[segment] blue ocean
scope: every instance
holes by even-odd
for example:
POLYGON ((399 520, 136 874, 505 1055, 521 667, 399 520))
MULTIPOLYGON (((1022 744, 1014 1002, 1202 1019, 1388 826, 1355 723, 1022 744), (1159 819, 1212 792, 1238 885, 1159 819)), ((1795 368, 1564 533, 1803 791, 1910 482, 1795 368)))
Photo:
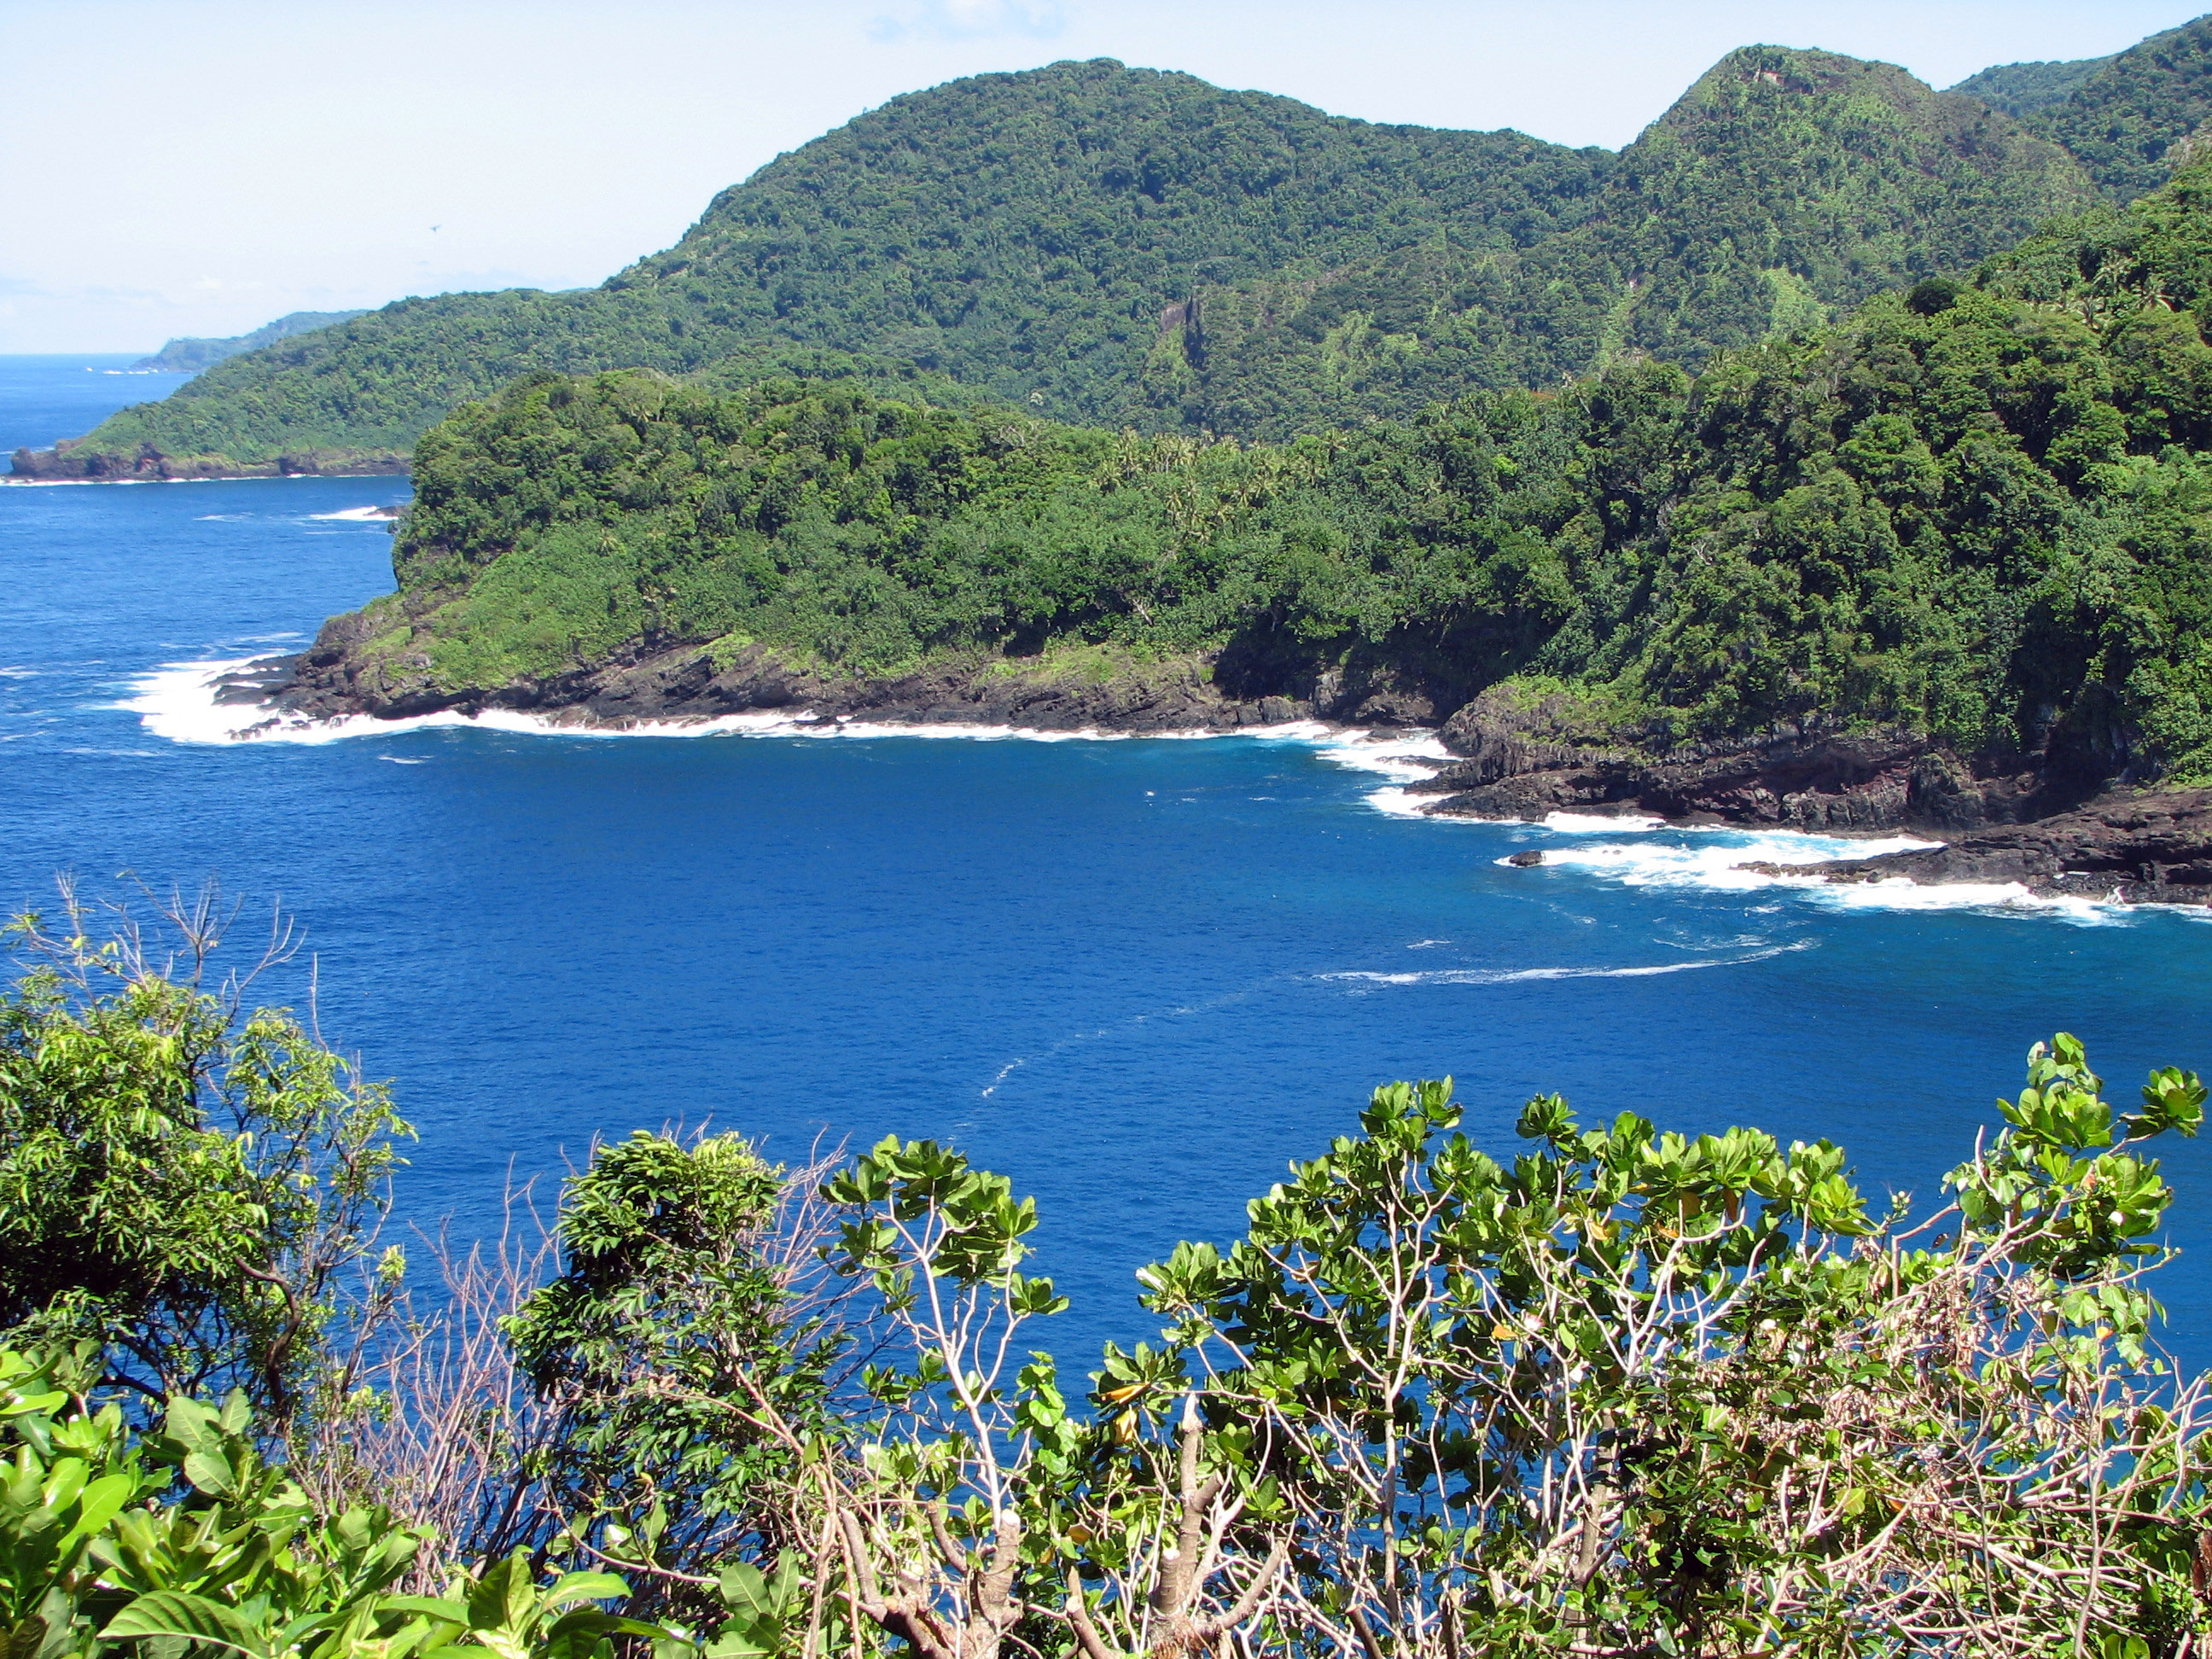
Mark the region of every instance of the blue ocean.
MULTIPOLYGON (((951 1141, 1040 1200, 1039 1263, 1075 1301, 1048 1342, 1079 1372, 1103 1340, 1152 1336, 1132 1272, 1182 1238, 1234 1238, 1248 1198, 1346 1131, 1377 1081, 1451 1074, 1479 1140, 1510 1158, 1515 1114, 1530 1094, 1559 1090, 1589 1119, 1631 1109, 1690 1133, 1741 1123, 1847 1146, 1863 1182, 1928 1203, 2018 1082, 2029 1043, 2060 1027, 2081 1035, 2123 1104, 2157 1064, 2212 1070, 2212 925, 2178 912, 2033 904, 2004 891, 1829 890, 1757 880, 1729 866, 1802 839, 1589 825, 1437 823, 1406 814, 1398 745, 1297 731, 1266 738, 1045 741, 884 732, 583 736, 449 724, 295 740, 225 742, 203 690, 209 665, 300 648, 323 619, 390 588, 389 532, 363 511, 405 500, 404 478, 0 488, 0 902, 49 908, 58 871, 98 896, 219 881, 246 904, 229 953, 250 961, 273 903, 298 921, 308 949, 258 987, 270 1000, 304 1006, 313 972, 321 1030, 393 1090, 422 1135, 398 1184, 396 1231, 495 1228, 508 1182, 553 1182, 599 1139, 674 1124, 739 1129, 787 1161, 895 1133, 951 1141), (1547 850, 1542 868, 1500 863, 1528 846, 1547 850)), ((115 407, 167 392, 178 377, 117 374, 123 359, 0 358, 0 451, 80 434, 115 407)), ((2212 1144, 2170 1151, 2180 1259, 2160 1275, 2172 1345, 2191 1364, 2212 1364, 2212 1144)))

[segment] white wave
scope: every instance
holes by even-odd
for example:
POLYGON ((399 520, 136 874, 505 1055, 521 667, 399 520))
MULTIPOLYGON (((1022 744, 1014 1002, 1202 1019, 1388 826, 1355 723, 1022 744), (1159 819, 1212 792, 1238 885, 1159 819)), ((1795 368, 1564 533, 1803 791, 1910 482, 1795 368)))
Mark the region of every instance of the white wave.
POLYGON ((806 710, 728 714, 703 720, 641 721, 620 727, 590 726, 520 711, 489 709, 472 714, 453 709, 391 720, 362 714, 320 721, 252 707, 222 707, 215 702, 216 684, 223 677, 260 659, 257 657, 172 663, 130 682, 134 696, 113 707, 139 714, 148 730, 177 741, 214 744, 273 741, 319 744, 364 736, 387 737, 416 730, 457 727, 582 738, 756 737, 828 738, 920 738, 976 741, 1079 742, 1227 738, 1333 745, 1331 751, 1354 749, 1369 734, 1306 720, 1231 729, 1180 729, 1135 732, 1091 727, 1060 730, 963 722, 895 722, 820 717, 806 710))
POLYGON ((1664 819, 1654 815, 1628 813, 1613 815, 1556 811, 1547 814, 1541 823, 1543 827, 1563 834, 1611 834, 1655 830, 1664 827, 1664 819))
POLYGON ((395 516, 388 508, 377 506, 368 506, 305 515, 311 520, 362 522, 388 522, 395 516))
POLYGON ((1315 729, 1322 758, 1347 769, 1377 773, 1402 784, 1426 779, 1455 758, 1432 731, 1419 730, 1390 732, 1334 732, 1317 722, 1303 723, 1315 729))
POLYGON ((1513 969, 1465 969, 1395 972, 1344 970, 1316 975, 1322 981, 1363 982, 1398 986, 1428 985, 1483 986, 1533 981, 1595 978, 1639 978, 1748 964, 1817 946, 1817 941, 1808 939, 1729 957, 1685 962, 1620 967, 1548 967, 1513 969))
POLYGON ((1427 809, 1437 797, 1426 794, 1417 794, 1402 787, 1390 786, 1370 793, 1364 798, 1368 805, 1388 816, 1419 819, 1441 823, 1474 823, 1492 821, 1435 817, 1427 809))
POLYGON ((229 522, 247 521, 254 515, 244 514, 213 514, 196 515, 195 521, 210 522, 229 522))
POLYGON ((1975 909, 2047 915, 2094 927, 2120 922, 2130 906, 2072 896, 2039 896, 2018 883, 1918 884, 1904 876, 1868 882, 1828 882, 1812 870, 1802 874, 1774 875, 1741 867, 1751 862, 1811 866, 1932 848, 1942 843, 1909 836, 1859 839, 1784 831, 1750 833, 1701 835, 1686 845, 1671 842, 1579 843, 1543 848, 1543 865, 1581 868, 1626 886, 1743 892, 1780 888, 1826 907, 1844 910, 1925 911, 1975 909))
POLYGON ((387 763, 406 766, 411 766, 427 763, 425 757, 385 755, 377 757, 387 763))
POLYGON ((115 479, 83 478, 78 479, 48 479, 21 478, 0 476, 0 485, 21 488, 53 488, 210 483, 218 482, 247 482, 244 477, 202 477, 155 479, 139 478, 115 479))

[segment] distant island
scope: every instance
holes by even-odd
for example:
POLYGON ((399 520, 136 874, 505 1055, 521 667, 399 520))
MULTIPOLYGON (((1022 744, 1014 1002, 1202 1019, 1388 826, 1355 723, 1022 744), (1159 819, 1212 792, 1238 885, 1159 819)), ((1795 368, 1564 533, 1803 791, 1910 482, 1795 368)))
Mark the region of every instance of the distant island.
POLYGON ((128 365, 130 372, 179 372, 197 374, 233 356, 367 314, 363 309, 331 312, 297 312, 288 314, 246 334, 227 337, 179 337, 170 339, 159 352, 128 365))

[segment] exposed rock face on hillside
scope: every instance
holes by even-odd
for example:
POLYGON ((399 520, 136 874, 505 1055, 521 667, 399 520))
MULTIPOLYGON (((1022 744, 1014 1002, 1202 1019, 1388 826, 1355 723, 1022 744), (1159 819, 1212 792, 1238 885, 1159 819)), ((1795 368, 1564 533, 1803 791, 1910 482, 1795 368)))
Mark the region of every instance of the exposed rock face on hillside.
POLYGON ((1533 701, 1510 684, 1494 687, 1453 714, 1441 732, 1446 746, 1463 758, 1414 789, 1443 797, 1428 810, 1441 816, 1539 820, 1550 812, 1649 815, 1691 824, 1729 823, 1829 833, 1883 833, 1904 829, 1948 831, 2033 818, 2076 803, 2084 791, 2055 785, 2033 770, 1978 769, 1923 736, 1909 732, 1845 732, 1810 726, 1741 741, 1672 744, 1628 741, 1594 727, 1593 712, 1563 694, 1533 701))

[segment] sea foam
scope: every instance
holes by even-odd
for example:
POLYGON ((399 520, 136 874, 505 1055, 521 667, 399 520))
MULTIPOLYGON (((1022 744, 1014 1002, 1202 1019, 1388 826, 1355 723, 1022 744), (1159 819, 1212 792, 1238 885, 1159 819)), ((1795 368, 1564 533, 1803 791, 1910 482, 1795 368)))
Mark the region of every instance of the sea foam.
POLYGON ((1751 964, 1789 953, 1818 947, 1816 940, 1804 939, 1721 957, 1644 965, 1548 967, 1518 969, 1456 969, 1400 971, 1340 970, 1315 975, 1321 981, 1396 986, 1481 986, 1565 980, 1655 977, 1686 972, 1751 964))
POLYGON ((147 730, 177 742, 222 744, 272 742, 320 744, 361 737, 386 738, 416 730, 459 727, 596 740, 646 738, 921 738, 977 741, 1060 742, 1206 739, 1224 737, 1324 746, 1326 754, 1345 764, 1391 772, 1402 769, 1425 739, 1346 730, 1311 720, 1230 729, 1178 729, 1135 732, 1100 728, 1050 729, 969 722, 897 722, 819 717, 808 711, 733 714, 702 720, 642 721, 619 727, 572 724, 537 714, 495 708, 471 714, 453 709, 396 720, 358 714, 320 720, 252 706, 221 705, 215 699, 222 678, 264 659, 252 657, 168 664, 129 682, 131 696, 114 707, 139 714, 147 730))
POLYGON ((1775 875, 1741 867, 1749 863, 1814 866, 1932 848, 1943 843, 1908 836, 1855 839, 1792 831, 1745 832, 1718 827, 1709 830, 1671 830, 1649 840, 1574 841, 1541 847, 1544 866, 1575 868, 1628 887, 1747 892, 1779 888, 1823 907, 1840 910, 1978 910, 2049 916, 2089 927, 2121 923, 2133 907, 2075 896, 2036 895, 2020 883, 1919 884, 1903 876, 1875 881, 1830 882, 1811 870, 1802 874, 1775 875))

